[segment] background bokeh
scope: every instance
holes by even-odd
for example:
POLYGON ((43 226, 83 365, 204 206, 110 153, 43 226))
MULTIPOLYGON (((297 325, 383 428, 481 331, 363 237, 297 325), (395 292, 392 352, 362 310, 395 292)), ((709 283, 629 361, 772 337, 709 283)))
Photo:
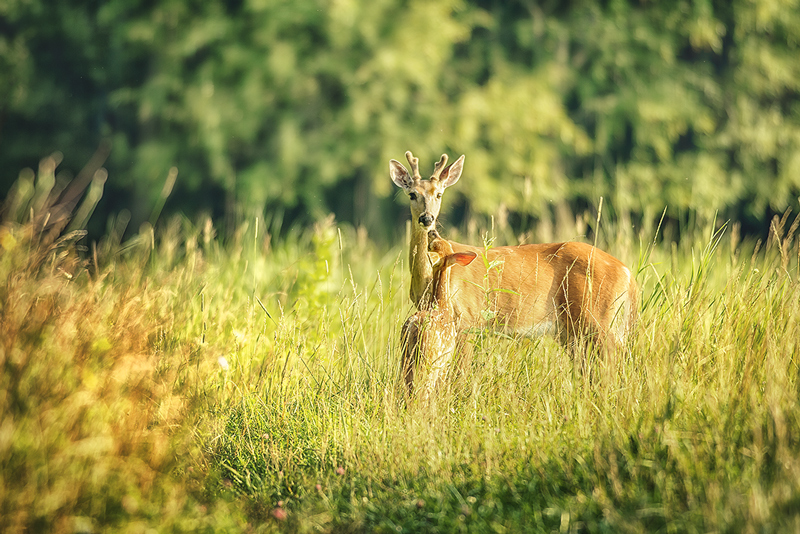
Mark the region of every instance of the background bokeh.
POLYGON ((207 214, 231 228, 242 218, 261 213, 284 228, 319 220, 334 212, 338 220, 367 228, 376 239, 395 237, 407 217, 407 207, 388 178, 388 161, 411 149, 428 171, 440 154, 467 155, 464 178, 448 195, 448 223, 500 213, 520 228, 533 218, 555 218, 559 210, 577 213, 604 197, 604 208, 623 221, 656 220, 667 205, 669 218, 739 219, 745 232, 764 233, 773 214, 797 206, 800 181, 800 13, 796 0, 580 1, 420 0, 132 0, 7 0, 0 4, 0 196, 4 196, 21 172, 55 151, 62 152, 61 180, 77 173, 93 156, 108 169, 109 177, 93 223, 103 231, 108 214, 130 209, 133 225, 151 218, 173 167, 179 172, 163 213, 207 214))

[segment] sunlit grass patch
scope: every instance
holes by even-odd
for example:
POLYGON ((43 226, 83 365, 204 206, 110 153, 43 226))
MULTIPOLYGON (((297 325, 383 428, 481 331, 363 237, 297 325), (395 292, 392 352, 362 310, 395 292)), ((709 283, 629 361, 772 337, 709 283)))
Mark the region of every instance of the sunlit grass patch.
POLYGON ((550 339, 516 340, 485 332, 472 334, 469 355, 455 363, 431 405, 407 400, 399 383, 400 327, 411 310, 403 247, 380 248, 358 231, 327 221, 273 240, 262 219, 249 220, 227 243, 216 237, 212 220, 174 219, 122 239, 124 217, 111 223, 108 235, 86 251, 66 229, 45 239, 40 219, 23 216, 0 229, 0 366, 0 463, 0 519, 6 531, 195 530, 382 531, 522 531, 603 532, 796 530, 800 519, 800 414, 797 352, 800 329, 797 228, 792 217, 777 218, 766 243, 740 242, 734 231, 717 225, 685 230, 679 244, 650 235, 620 243, 621 254, 635 267, 642 289, 640 322, 625 350, 585 363, 550 339))

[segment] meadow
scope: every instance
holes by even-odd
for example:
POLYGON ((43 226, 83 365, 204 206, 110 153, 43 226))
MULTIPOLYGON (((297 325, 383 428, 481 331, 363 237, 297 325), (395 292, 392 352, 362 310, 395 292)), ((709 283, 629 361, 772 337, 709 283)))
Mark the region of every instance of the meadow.
MULTIPOLYGON (((104 238, 87 244, 82 232, 46 217, 50 190, 32 180, 9 195, 0 238, 0 522, 3 532, 773 532, 800 531, 800 305, 798 220, 790 213, 772 220, 766 241, 740 239, 737 224, 698 218, 693 224, 637 227, 594 216, 578 217, 569 225, 538 222, 522 239, 582 239, 595 242, 633 267, 641 287, 640 321, 625 350, 593 362, 591 381, 571 354, 549 339, 516 340, 476 331, 472 358, 457 365, 433 407, 407 403, 399 383, 399 328, 411 312, 405 244, 377 245, 367 231, 323 220, 313 228, 282 230, 279 221, 255 217, 242 223, 232 239, 220 240, 211 219, 174 218, 124 234, 129 218, 124 212, 110 221, 104 238)), ((463 230, 443 228, 444 236, 489 244, 515 243, 519 238, 501 224, 463 230)))

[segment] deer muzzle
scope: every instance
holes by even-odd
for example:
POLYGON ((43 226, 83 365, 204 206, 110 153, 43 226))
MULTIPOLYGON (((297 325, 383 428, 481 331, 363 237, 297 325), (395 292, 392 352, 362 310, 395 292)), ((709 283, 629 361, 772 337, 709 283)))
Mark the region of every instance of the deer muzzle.
POLYGON ((419 217, 418 222, 426 228, 427 228, 431 227, 434 223, 435 222, 435 218, 429 214, 425 213, 426 214, 423 214, 419 217))

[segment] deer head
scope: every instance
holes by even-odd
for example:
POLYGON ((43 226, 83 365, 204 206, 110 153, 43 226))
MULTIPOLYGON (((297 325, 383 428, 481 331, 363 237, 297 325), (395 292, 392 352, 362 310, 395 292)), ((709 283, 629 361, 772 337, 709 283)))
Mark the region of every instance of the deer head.
POLYGON ((440 209, 442 194, 446 188, 456 183, 461 175, 465 158, 464 154, 448 167, 448 157, 445 153, 435 165, 433 173, 428 180, 422 179, 419 170, 419 160, 408 150, 405 154, 411 167, 412 174, 401 163, 394 159, 390 160, 390 175, 393 182, 409 195, 412 218, 412 223, 416 223, 420 229, 426 232, 434 228, 440 209))

